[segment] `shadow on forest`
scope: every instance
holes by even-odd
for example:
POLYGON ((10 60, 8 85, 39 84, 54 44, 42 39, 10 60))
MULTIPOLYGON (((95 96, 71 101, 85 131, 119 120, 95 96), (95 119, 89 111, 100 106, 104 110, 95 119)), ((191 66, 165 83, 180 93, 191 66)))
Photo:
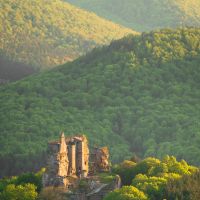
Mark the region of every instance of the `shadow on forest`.
POLYGON ((5 177, 13 176, 21 174, 27 172, 36 172, 40 170, 41 168, 45 166, 46 162, 46 160, 47 152, 43 151, 38 153, 25 155, 13 155, 15 154, 0 155, 0 164, 1 168, 0 173, 0 178, 5 177))

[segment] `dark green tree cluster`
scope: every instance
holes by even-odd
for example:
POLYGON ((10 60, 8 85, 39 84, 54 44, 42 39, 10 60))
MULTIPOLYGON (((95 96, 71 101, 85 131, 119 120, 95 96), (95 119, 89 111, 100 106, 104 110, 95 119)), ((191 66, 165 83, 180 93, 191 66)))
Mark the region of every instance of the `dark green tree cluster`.
POLYGON ((143 31, 152 30, 160 28, 183 26, 200 26, 200 4, 199 0, 163 0, 162 1, 158 0, 122 0, 124 1, 118 0, 64 0, 89 11, 92 11, 101 16, 112 21, 134 29, 134 30, 143 31))
POLYGON ((42 187, 42 175, 44 171, 44 169, 35 174, 31 173, 29 173, 23 174, 17 177, 8 178, 0 179, 0 199, 3 200, 36 200, 40 191, 41 191, 42 187))
POLYGON ((130 161, 126 161, 113 167, 113 172, 119 174, 122 179, 122 183, 125 185, 120 189, 116 190, 108 194, 105 198, 105 200, 124 200, 147 199, 151 200, 166 199, 174 200, 179 199, 183 200, 194 199, 198 199, 199 195, 200 179, 198 168, 189 165, 183 160, 178 162, 175 157, 171 156, 166 156, 161 160, 155 158, 149 157, 137 163, 130 161))
POLYGON ((59 132, 64 131, 66 135, 85 133, 91 146, 99 145, 109 146, 113 162, 121 161, 134 153, 140 157, 155 156, 159 158, 167 154, 174 155, 179 159, 184 159, 193 164, 200 164, 200 150, 199 146, 200 140, 200 106, 199 102, 200 96, 200 66, 200 29, 194 28, 184 28, 186 29, 167 30, 145 33, 139 36, 130 35, 120 40, 112 42, 109 46, 95 49, 90 53, 72 62, 51 70, 8 85, 0 88, 0 155, 6 158, 8 154, 23 157, 28 160, 29 155, 38 154, 46 149, 48 141, 58 138, 59 132))

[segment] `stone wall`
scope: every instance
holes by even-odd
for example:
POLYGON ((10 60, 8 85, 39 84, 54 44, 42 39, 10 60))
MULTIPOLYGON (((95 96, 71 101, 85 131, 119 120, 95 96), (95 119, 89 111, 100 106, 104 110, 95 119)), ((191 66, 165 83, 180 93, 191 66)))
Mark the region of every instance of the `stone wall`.
POLYGON ((100 148, 94 148, 92 153, 91 160, 91 165, 92 165, 91 169, 91 173, 94 174, 96 172, 106 172, 110 171, 110 166, 109 155, 109 151, 107 147, 104 147, 100 148))
POLYGON ((49 155, 47 163, 46 173, 43 176, 43 184, 45 187, 48 186, 65 186, 69 183, 68 182, 66 178, 68 171, 68 167, 69 163, 68 159, 67 154, 68 153, 64 135, 62 132, 60 139, 60 141, 58 142, 49 143, 49 147, 48 152, 49 150, 49 155))
POLYGON ((60 141, 50 142, 48 146, 48 150, 49 154, 47 164, 46 172, 43 177, 43 184, 45 187, 48 186, 53 186, 58 185, 67 187, 67 186, 72 184, 68 181, 70 176, 85 177, 88 175, 89 167, 89 151, 87 139, 85 136, 78 136, 65 138, 64 133, 62 133, 60 137, 60 141))

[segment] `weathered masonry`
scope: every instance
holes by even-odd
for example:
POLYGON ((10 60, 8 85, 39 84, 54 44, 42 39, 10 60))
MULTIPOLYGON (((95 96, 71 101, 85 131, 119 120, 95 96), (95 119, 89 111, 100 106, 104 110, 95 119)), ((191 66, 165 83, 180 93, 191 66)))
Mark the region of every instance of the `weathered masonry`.
POLYGON ((83 136, 67 137, 66 139, 63 132, 60 137, 60 141, 50 142, 48 146, 49 155, 46 172, 43 178, 43 185, 46 186, 70 186, 71 183, 73 178, 76 179, 76 178, 87 177, 89 170, 89 151, 87 139, 85 136, 83 136))
POLYGON ((63 190, 58 192, 65 198, 71 200, 102 200, 106 194, 115 189, 121 187, 121 181, 120 177, 116 175, 110 182, 103 182, 100 177, 101 172, 109 174, 110 170, 109 151, 107 147, 100 148, 96 147, 90 148, 92 153, 89 153, 88 142, 86 137, 82 135, 80 136, 69 137, 65 138, 64 133, 62 133, 59 141, 49 142, 48 147, 48 155, 47 166, 46 171, 43 176, 43 186, 48 188, 58 188, 63 190))

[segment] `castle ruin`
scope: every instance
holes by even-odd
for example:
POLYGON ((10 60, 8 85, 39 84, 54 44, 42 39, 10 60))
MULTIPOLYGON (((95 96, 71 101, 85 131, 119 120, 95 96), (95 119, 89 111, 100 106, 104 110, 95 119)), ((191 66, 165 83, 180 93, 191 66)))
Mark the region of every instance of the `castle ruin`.
POLYGON ((43 178, 43 184, 45 187, 48 186, 65 186, 69 185, 69 177, 79 178, 81 177, 85 177, 88 175, 89 167, 89 151, 87 139, 85 136, 81 136, 69 137, 65 138, 64 133, 62 133, 59 141, 50 142, 48 145, 48 153, 49 155, 47 163, 47 167, 46 172, 43 178))
POLYGON ((89 172, 92 173, 98 172, 109 171, 110 166, 109 159, 109 153, 107 147, 101 148, 95 148, 91 154, 89 154, 88 142, 86 137, 82 135, 80 136, 69 137, 65 138, 64 133, 62 133, 59 141, 49 142, 48 147, 48 158, 46 172, 43 177, 43 183, 44 187, 51 186, 59 186, 68 187, 73 186, 77 179, 79 179, 87 177, 89 172), (89 156, 92 161, 90 159, 90 170, 89 167, 89 156))

